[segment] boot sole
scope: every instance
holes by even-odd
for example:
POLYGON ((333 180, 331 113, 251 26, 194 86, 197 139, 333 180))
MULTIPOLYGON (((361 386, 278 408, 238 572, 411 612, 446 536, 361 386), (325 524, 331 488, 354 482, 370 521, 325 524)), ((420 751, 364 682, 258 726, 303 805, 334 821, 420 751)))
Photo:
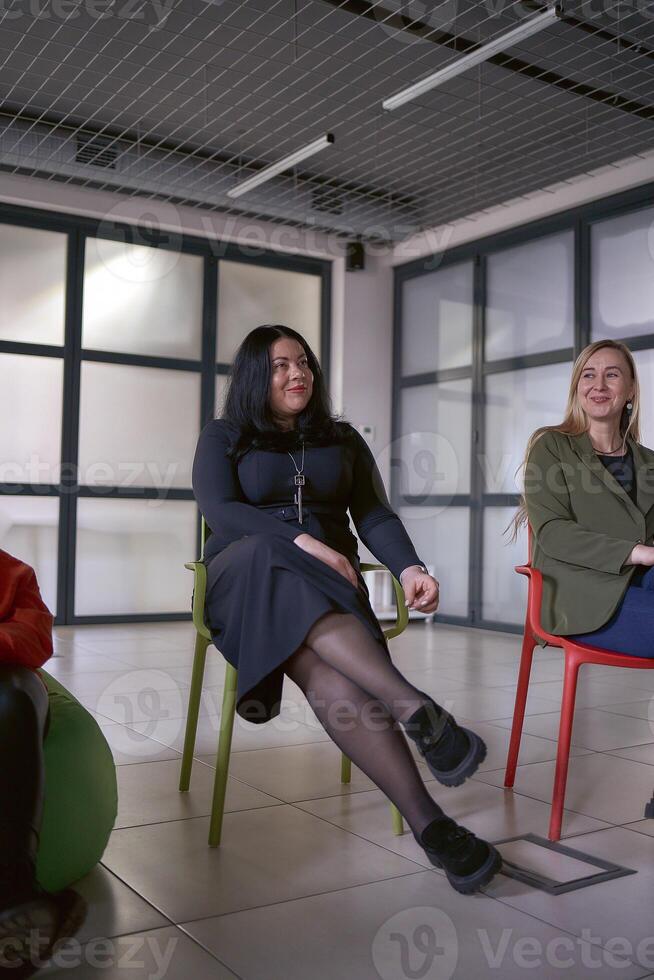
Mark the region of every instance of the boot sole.
POLYGON ((10 968, 15 971, 15 976, 26 977, 37 971, 36 967, 27 972, 31 965, 31 953, 30 942, 32 930, 41 930, 48 926, 49 940, 39 952, 39 958, 45 962, 51 957, 56 943, 59 939, 71 937, 85 921, 88 908, 84 899, 71 889, 66 889, 57 895, 49 896, 54 904, 54 916, 43 914, 47 899, 40 897, 18 907, 0 917, 0 941, 14 939, 23 951, 16 956, 16 965, 10 968))
POLYGON ((444 771, 436 769, 425 756, 425 761, 432 774, 443 785, 450 787, 455 787, 460 785, 477 771, 480 764, 486 759, 487 749, 485 742, 474 732, 461 726, 462 731, 466 732, 471 744, 468 753, 455 769, 444 771))
MULTIPOLYGON (((56 933, 57 927, 57 913, 55 908, 39 897, 18 906, 0 916, 0 943, 11 941, 11 949, 15 954, 12 960, 12 966, 7 968, 18 972, 19 964, 22 972, 29 965, 32 952, 30 944, 32 931, 47 931, 50 937, 47 948, 49 948, 56 933)), ((39 954, 42 958, 45 947, 40 950, 39 954)))
MULTIPOLYGON (((473 894, 489 883, 500 870, 502 865, 502 857, 493 845, 489 845, 490 854, 482 866, 473 874, 465 876, 459 876, 445 869, 446 876, 452 887, 461 894, 473 894)), ((426 850, 427 855, 433 866, 443 870, 443 864, 426 850)))

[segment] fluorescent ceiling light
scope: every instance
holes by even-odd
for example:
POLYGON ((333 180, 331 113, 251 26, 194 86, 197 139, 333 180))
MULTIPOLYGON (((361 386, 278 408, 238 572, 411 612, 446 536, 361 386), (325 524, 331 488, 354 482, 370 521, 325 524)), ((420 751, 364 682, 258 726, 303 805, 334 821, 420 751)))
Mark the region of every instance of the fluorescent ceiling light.
POLYGON ((543 12, 524 22, 514 29, 471 51, 450 64, 383 101, 382 108, 390 110, 395 109, 450 79, 487 60, 494 55, 515 44, 541 31, 563 15, 562 4, 558 3, 543 12))
POLYGON ((302 148, 288 155, 277 162, 265 168, 253 176, 227 191, 227 196, 233 198, 238 197, 310 157, 331 144, 335 142, 333 134, 328 133, 302 148))

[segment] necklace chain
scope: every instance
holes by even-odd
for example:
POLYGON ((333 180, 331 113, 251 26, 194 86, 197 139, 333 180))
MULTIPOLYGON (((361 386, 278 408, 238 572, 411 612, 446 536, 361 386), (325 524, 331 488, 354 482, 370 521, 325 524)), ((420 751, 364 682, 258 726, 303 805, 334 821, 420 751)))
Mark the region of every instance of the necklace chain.
POLYGON ((296 490, 294 498, 294 502, 298 508, 298 519, 300 524, 303 524, 302 488, 305 483, 305 478, 303 474, 304 466, 305 445, 302 438, 302 462, 299 470, 292 454, 287 450, 288 455, 291 457, 296 473, 294 479, 294 483, 296 490))
POLYGON ((600 455, 610 455, 615 452, 623 446, 623 440, 613 449, 607 452, 603 452, 596 447, 591 440, 591 444, 596 453, 600 455))
POLYGON ((292 460, 297 473, 300 474, 303 472, 304 466, 304 459, 305 447, 303 441, 302 446, 302 461, 300 469, 298 469, 297 465, 293 456, 288 450, 287 452, 289 456, 290 456, 292 460))

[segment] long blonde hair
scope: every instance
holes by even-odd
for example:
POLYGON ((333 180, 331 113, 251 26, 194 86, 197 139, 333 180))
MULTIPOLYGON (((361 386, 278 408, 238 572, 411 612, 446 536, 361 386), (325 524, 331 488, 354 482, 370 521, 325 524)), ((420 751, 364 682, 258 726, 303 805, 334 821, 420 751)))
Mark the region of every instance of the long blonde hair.
MULTIPOLYGON (((620 431, 622 438, 622 450, 625 451, 627 437, 640 443, 640 386, 635 362, 632 353, 624 343, 613 340, 601 340, 592 343, 582 350, 574 363, 572 373, 564 419, 561 423, 536 429, 529 439, 523 460, 516 472, 524 474, 526 464, 534 444, 549 430, 570 435, 579 435, 589 430, 588 418, 578 402, 577 389, 580 378, 587 361, 598 350, 608 348, 615 349, 623 354, 629 366, 634 387, 634 394, 631 414, 624 407, 620 421, 620 431)), ((520 527, 527 523, 528 518, 525 498, 523 493, 517 512, 503 533, 512 529, 510 541, 515 542, 520 527)))

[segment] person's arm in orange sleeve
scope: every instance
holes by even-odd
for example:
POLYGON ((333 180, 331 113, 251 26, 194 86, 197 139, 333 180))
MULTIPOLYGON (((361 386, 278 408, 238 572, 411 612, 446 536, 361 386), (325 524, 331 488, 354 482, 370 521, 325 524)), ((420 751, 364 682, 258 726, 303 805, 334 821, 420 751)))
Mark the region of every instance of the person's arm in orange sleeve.
POLYGON ((46 662, 53 652, 52 639, 53 617, 42 599, 35 574, 31 567, 4 552, 0 552, 0 662, 21 665, 32 668, 38 668, 46 662))

